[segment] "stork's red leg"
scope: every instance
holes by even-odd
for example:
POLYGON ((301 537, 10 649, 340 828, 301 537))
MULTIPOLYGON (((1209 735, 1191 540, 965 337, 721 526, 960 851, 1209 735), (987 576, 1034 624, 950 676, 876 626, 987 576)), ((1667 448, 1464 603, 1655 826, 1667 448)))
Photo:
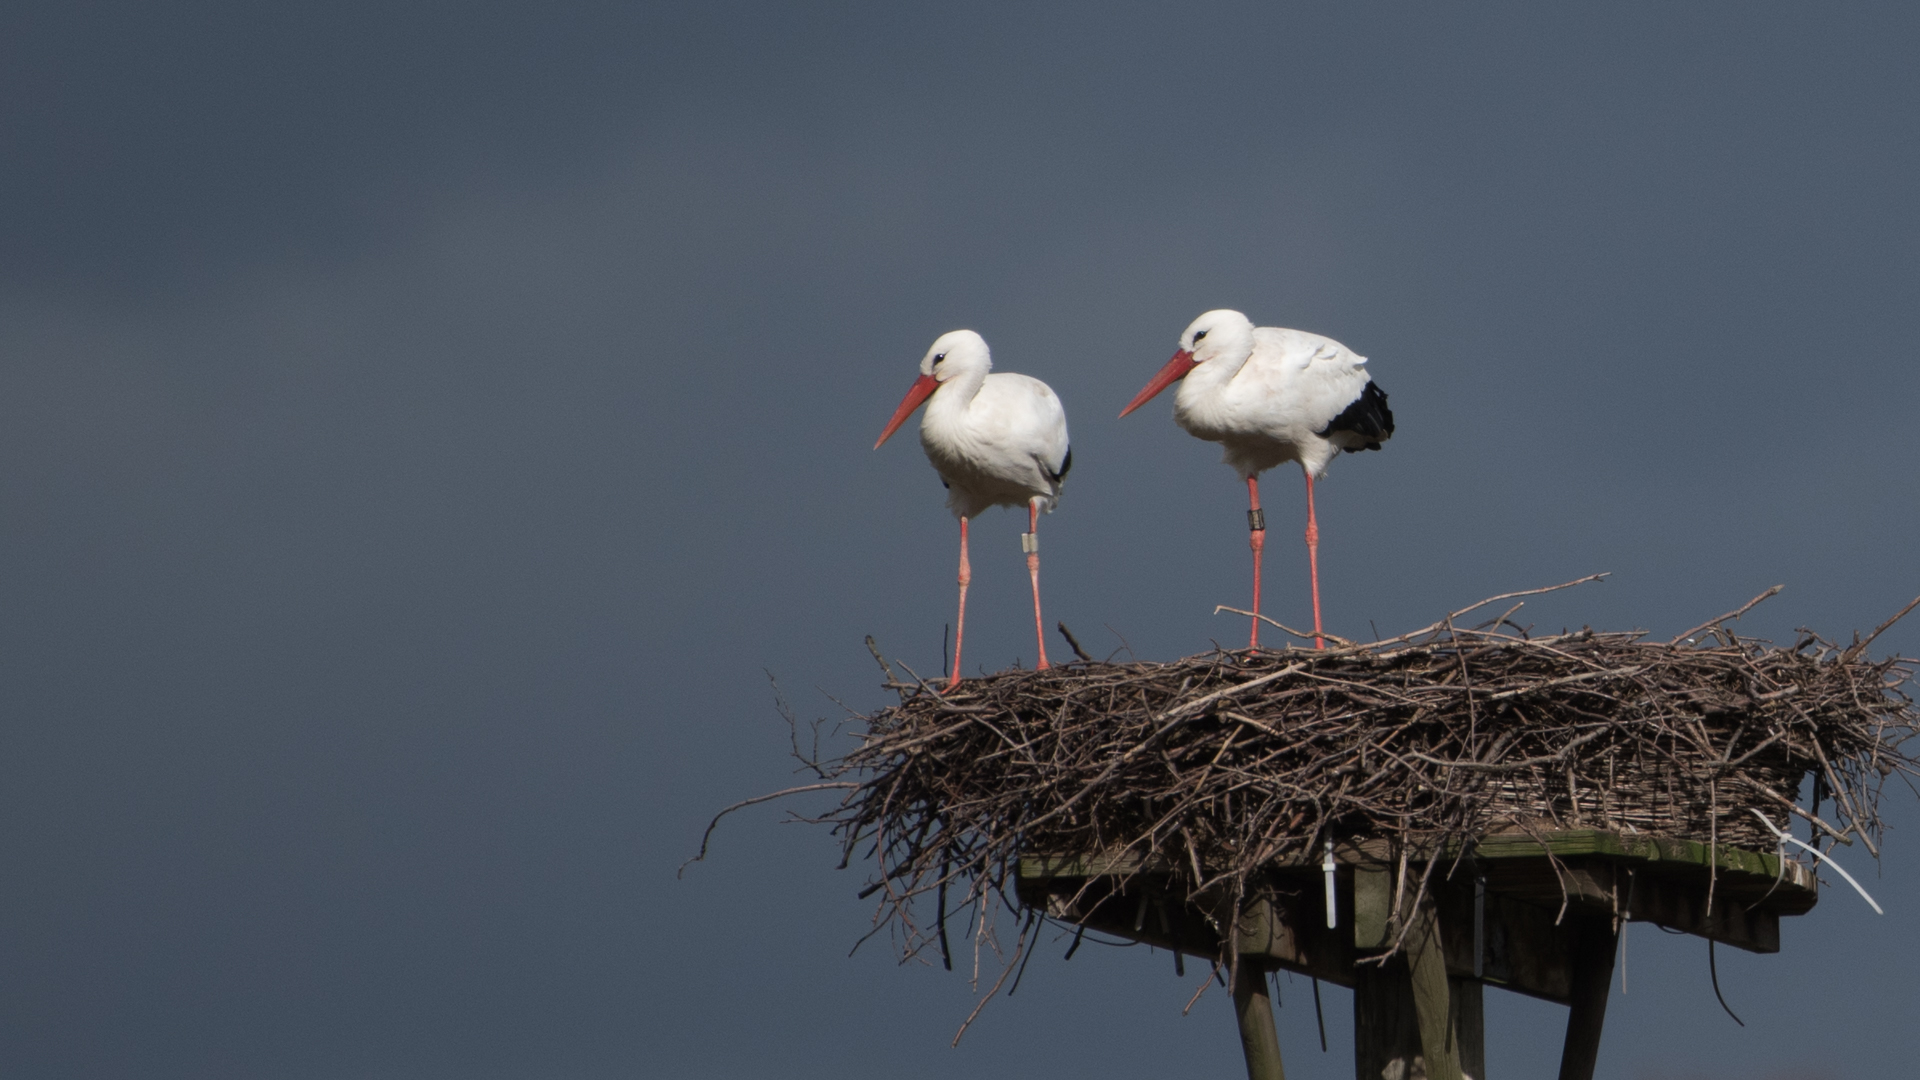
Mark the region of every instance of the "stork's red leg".
POLYGON ((1305 536, 1309 554, 1315 647, 1324 649, 1317 568, 1317 549, 1319 537, 1314 506, 1314 479, 1310 471, 1305 473, 1308 512, 1305 536))
POLYGON ((968 519, 963 516, 960 520, 960 553, 958 571, 959 601, 955 632, 954 653, 951 676, 947 689, 952 690, 958 687, 961 681, 961 670, 962 642, 967 591, 971 576, 968 555, 968 519))
POLYGON ((1045 637, 1038 583, 1039 563, 1037 537, 1037 503, 1029 501, 1029 531, 1022 537, 1033 591, 1038 651, 1037 671, 1050 668, 1044 644, 1045 637))
POLYGON ((1255 614, 1251 624, 1250 649, 1258 649, 1259 617, 1261 598, 1261 573, 1265 531, 1264 513, 1260 506, 1256 477, 1250 475, 1247 479, 1250 503, 1249 515, 1250 539, 1253 561, 1253 595, 1252 610, 1255 614))

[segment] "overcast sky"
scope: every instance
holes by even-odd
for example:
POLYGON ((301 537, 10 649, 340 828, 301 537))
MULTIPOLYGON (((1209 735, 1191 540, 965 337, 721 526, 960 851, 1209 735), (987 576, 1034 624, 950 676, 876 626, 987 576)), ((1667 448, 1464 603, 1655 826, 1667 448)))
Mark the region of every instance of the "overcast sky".
MULTIPOLYGON (((1076 465, 1045 542, 1044 599, 1095 652, 1167 659, 1239 640, 1247 585, 1243 487, 1157 403, 1116 421, 1195 315, 1215 306, 1335 337, 1368 357, 1400 425, 1385 452, 1335 461, 1319 502, 1328 629, 1396 634, 1486 595, 1610 570, 1612 579, 1530 604, 1519 621, 1674 633, 1785 583, 1741 628, 1768 637, 1867 630, 1918 593, 1920 17, 1907 5, 1646 6, 702 4, 19 4, 0 11, 0 1072, 10 1077, 273 1078, 1223 1076, 1242 1068, 1225 994, 1179 1014, 1196 985, 1162 953, 1053 945, 954 1051, 946 1045, 974 1001, 961 974, 895 963, 881 942, 847 956, 871 913, 827 838, 763 806, 724 825, 711 859, 674 878, 715 808, 790 782, 769 673, 805 718, 884 703, 863 634, 923 672, 939 670, 958 531, 912 437, 869 449, 935 335, 962 326, 984 334, 998 367, 1047 379, 1069 410, 1076 465)), ((1831 888, 1771 957, 1721 951, 1720 982, 1744 1029, 1714 1003, 1702 941, 1635 927, 1599 1067, 1612 1080, 1902 1076, 1920 996, 1920 811, 1899 788, 1882 871, 1844 852, 1889 914, 1831 888)), ((992 511, 974 526, 969 668, 1033 663, 1016 516, 992 511)), ((1489 1071, 1499 1080, 1551 1074, 1565 1010, 1489 991, 1489 1071)), ((1350 996, 1327 989, 1329 1055, 1319 1053, 1307 983, 1281 981, 1280 1027, 1291 1076, 1349 1076, 1350 996)), ((1299 480, 1284 469, 1268 479, 1268 610, 1307 620, 1299 480)), ((1877 644, 1920 654, 1920 620, 1877 644)))

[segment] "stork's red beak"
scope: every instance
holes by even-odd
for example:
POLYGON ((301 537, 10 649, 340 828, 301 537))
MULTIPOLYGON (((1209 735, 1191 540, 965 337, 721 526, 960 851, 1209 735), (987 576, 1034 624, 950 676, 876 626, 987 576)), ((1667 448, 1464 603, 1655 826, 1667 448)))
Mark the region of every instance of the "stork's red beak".
POLYGON ((1190 351, 1183 349, 1176 352, 1161 370, 1133 400, 1122 411, 1119 417, 1124 417, 1157 395, 1167 387, 1185 376, 1197 364, 1190 351))
POLYGON ((933 376, 922 374, 913 384, 874 445, 875 449, 886 442, 905 421, 941 384, 933 376))

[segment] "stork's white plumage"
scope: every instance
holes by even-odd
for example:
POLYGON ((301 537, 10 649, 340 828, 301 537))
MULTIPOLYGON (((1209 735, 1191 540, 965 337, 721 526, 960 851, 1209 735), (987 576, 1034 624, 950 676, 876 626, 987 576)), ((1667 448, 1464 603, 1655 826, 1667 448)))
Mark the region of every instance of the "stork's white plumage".
MULTIPOLYGON (((1299 462, 1305 477, 1308 505, 1307 535, 1316 645, 1323 644, 1317 573, 1318 532, 1313 503, 1313 484, 1338 452, 1377 449, 1394 431, 1385 393, 1372 383, 1363 358, 1332 339, 1296 330, 1254 326, 1242 312, 1215 309, 1200 316, 1182 333, 1177 353, 1121 413, 1122 418, 1178 380, 1184 380, 1176 395, 1175 419, 1189 434, 1224 445, 1224 461, 1247 481, 1250 502, 1249 521, 1254 562, 1254 612, 1260 611, 1260 575, 1264 538, 1264 516, 1259 503, 1257 474, 1286 461, 1299 462)), ((1258 647, 1259 619, 1254 618, 1250 646, 1258 647)))
POLYGON ((1053 511, 1071 460, 1065 414, 1059 399, 1045 383, 1024 375, 992 372, 988 346, 976 332, 959 329, 938 337, 920 364, 920 374, 874 445, 877 450, 923 402, 927 402, 920 429, 921 445, 948 490, 947 505, 960 521, 959 601, 950 689, 959 684, 966 598, 970 578, 968 520, 991 506, 1027 506, 1030 530, 1021 536, 1033 589, 1039 669, 1048 668, 1038 584, 1037 514, 1053 511))

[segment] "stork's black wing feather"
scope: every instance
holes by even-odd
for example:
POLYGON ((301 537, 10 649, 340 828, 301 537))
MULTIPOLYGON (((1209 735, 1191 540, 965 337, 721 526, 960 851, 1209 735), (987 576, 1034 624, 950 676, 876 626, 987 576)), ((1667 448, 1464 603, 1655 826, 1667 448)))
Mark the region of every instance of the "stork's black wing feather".
POLYGON ((1393 417, 1387 401, 1387 395, 1370 379, 1365 385, 1361 394, 1317 434, 1329 438, 1338 432, 1348 434, 1365 449, 1378 450, 1381 442, 1390 437, 1394 431, 1393 417))

